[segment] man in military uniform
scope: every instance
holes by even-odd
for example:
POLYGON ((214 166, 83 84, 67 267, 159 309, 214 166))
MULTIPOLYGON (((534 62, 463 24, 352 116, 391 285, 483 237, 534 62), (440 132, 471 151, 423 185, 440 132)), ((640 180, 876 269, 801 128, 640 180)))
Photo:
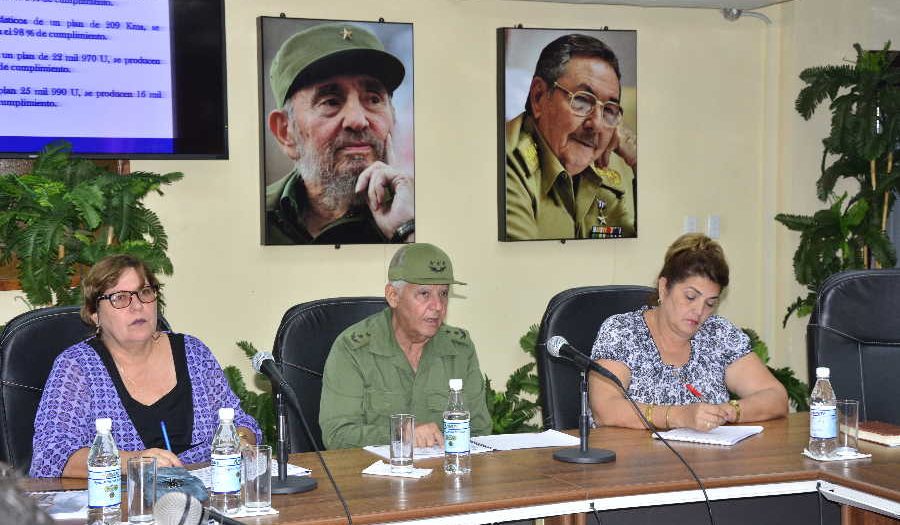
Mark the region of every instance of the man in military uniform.
POLYGON ((599 39, 572 33, 557 39, 542 49, 531 84, 525 112, 506 124, 506 240, 519 240, 621 237, 634 237, 636 233, 634 183, 637 160, 635 136, 620 123, 622 119, 620 73, 618 60, 613 51, 599 39))
POLYGON ((414 177, 392 168, 391 133, 396 122, 391 97, 404 78, 405 70, 400 60, 384 50, 383 45, 373 33, 359 26, 329 23, 317 25, 294 35, 284 42, 274 58, 270 70, 270 82, 276 102, 283 105, 268 114, 268 127, 281 149, 294 163, 293 172, 266 188, 266 244, 326 244, 404 242, 414 241, 414 177))
POLYGON ((462 378, 465 405, 471 414, 471 435, 490 434, 492 423, 486 407, 484 384, 474 345, 466 330, 444 324, 447 311, 450 284, 465 284, 455 280, 450 259, 440 248, 430 244, 420 243, 403 246, 394 256, 389 266, 385 295, 389 308, 347 328, 335 341, 325 364, 319 423, 326 448, 348 448, 389 443, 389 421, 392 414, 407 413, 416 415, 415 446, 443 445, 442 420, 448 401, 449 379, 462 378))

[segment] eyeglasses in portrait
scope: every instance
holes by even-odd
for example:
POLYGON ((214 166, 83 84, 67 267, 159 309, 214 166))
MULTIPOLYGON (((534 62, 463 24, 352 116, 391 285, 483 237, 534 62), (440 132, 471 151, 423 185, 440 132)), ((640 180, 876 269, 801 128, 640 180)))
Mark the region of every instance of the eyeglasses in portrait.
POLYGON ((637 134, 636 31, 500 28, 498 32, 498 113, 499 127, 498 192, 498 233, 501 241, 633 238, 637 236, 637 134))

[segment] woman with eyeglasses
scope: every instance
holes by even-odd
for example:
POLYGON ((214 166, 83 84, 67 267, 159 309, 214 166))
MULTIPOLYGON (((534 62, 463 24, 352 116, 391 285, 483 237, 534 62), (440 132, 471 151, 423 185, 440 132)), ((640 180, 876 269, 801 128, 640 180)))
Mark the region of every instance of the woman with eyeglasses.
POLYGON ((158 325, 159 281, 144 262, 130 255, 114 255, 103 259, 93 266, 82 282, 83 298, 81 318, 96 329, 95 335, 68 348, 58 356, 46 383, 36 416, 31 477, 86 477, 88 452, 95 435, 95 418, 108 417, 113 421, 112 434, 119 448, 122 465, 132 456, 156 457, 158 466, 174 466, 209 461, 211 440, 218 424, 218 408, 234 407, 236 425, 242 440, 252 444, 261 439, 259 427, 253 418, 242 411, 216 359, 203 343, 190 335, 159 331, 158 325))

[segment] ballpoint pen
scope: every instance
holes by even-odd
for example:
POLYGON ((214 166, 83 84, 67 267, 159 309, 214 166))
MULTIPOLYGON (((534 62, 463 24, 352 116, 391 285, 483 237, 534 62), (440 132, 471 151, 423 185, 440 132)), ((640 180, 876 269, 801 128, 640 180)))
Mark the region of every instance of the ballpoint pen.
POLYGON ((163 439, 165 443, 166 449, 171 452, 171 445, 167 431, 166 425, 164 421, 160 421, 160 425, 163 439))
POLYGON ((704 403, 708 403, 708 402, 700 391, 693 386, 689 383, 685 383, 685 388, 701 402, 704 403))

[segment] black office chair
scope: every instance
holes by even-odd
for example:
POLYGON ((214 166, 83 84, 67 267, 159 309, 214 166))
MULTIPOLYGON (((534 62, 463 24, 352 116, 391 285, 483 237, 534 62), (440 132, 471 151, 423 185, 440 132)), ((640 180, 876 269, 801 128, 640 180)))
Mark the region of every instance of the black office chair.
POLYGON ((589 355, 601 325, 609 316, 634 310, 646 304, 653 288, 643 286, 621 285, 575 287, 553 296, 547 307, 541 323, 538 339, 537 364, 540 386, 539 402, 542 408, 544 428, 562 430, 578 427, 580 412, 580 370, 563 359, 549 356, 544 345, 550 337, 557 335, 564 337, 574 348, 589 355))
MULTIPOLYGON (((32 452, 33 426, 45 383, 57 356, 68 347, 90 336, 93 332, 93 328, 82 322, 79 313, 80 306, 63 306, 35 309, 13 318, 5 327, 0 337, 0 460, 5 461, 19 471, 27 471, 30 467, 32 452)), ((160 316, 160 328, 169 329, 166 321, 160 316)))
POLYGON ((846 271, 831 276, 823 282, 807 330, 807 343, 811 381, 814 381, 816 366, 828 366, 831 370, 831 381, 838 398, 860 400, 860 420, 878 420, 900 425, 900 405, 896 402, 900 394, 900 383, 897 378, 900 363, 900 269, 846 271))
MULTIPOLYGON (((384 297, 350 297, 318 300, 299 304, 291 308, 284 314, 275 339, 273 354, 286 380, 296 392, 306 420, 319 448, 324 450, 319 423, 319 409, 324 365, 334 341, 343 330, 355 323, 388 307, 384 297)), ((304 452, 314 450, 298 418, 288 407, 286 414, 290 452, 304 452)))

